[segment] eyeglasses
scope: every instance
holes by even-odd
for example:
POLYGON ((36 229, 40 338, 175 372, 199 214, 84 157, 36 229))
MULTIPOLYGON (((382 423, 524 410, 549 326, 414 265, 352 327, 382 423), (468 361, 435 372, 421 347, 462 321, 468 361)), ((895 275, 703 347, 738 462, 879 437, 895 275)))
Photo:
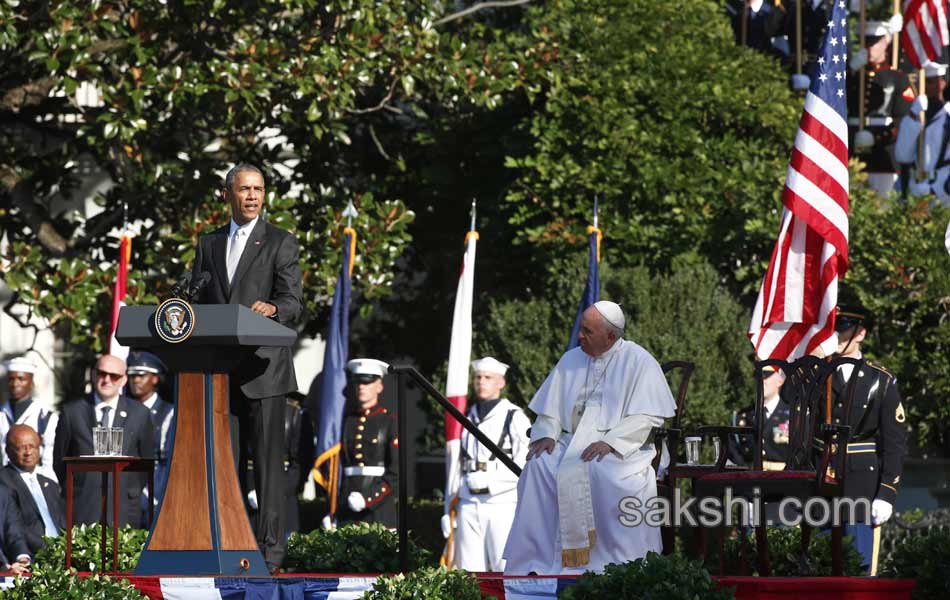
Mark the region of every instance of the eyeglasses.
POLYGON ((97 368, 96 375, 98 379, 108 378, 114 383, 119 381, 125 375, 123 374, 111 373, 97 368))

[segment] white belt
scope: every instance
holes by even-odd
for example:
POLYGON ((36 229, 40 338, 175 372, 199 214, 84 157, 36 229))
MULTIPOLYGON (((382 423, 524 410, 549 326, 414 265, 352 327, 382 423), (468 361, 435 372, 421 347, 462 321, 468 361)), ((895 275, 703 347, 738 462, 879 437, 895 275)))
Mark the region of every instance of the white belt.
POLYGON ((345 467, 343 470, 345 476, 373 476, 377 477, 385 475, 385 467, 381 466, 351 466, 349 467, 345 467))

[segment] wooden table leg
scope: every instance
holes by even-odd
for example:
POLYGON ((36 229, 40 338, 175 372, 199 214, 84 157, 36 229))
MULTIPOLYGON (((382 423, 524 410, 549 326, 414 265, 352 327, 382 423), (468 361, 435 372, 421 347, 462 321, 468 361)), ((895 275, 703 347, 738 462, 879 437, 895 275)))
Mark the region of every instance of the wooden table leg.
POLYGON ((156 500, 155 496, 154 481, 154 465, 153 468, 148 471, 148 491, 149 495, 148 500, 148 519, 147 528, 151 529, 154 523, 154 509, 156 500))
POLYGON ((118 573, 118 537, 120 518, 119 520, 120 512, 120 471, 119 464, 115 463, 112 468, 113 486, 113 554, 112 559, 113 573, 118 573))
POLYGON ((72 547, 73 505, 74 500, 73 473, 73 469, 71 464, 67 463, 66 468, 66 524, 65 541, 66 545, 65 556, 65 566, 68 571, 71 567, 72 547))
POLYGON ((107 506, 108 496, 108 472, 100 472, 101 482, 101 498, 100 523, 101 531, 100 554, 100 565, 99 572, 105 572, 106 568, 106 559, 107 555, 106 546, 107 533, 106 533, 108 514, 107 506))

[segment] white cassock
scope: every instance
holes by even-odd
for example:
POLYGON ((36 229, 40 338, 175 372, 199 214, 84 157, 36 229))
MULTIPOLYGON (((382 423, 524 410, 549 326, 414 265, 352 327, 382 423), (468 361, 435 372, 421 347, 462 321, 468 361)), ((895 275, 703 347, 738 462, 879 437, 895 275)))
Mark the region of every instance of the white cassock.
MULTIPOLYGON (((454 566, 469 572, 504 571, 503 551, 516 510, 518 477, 499 461, 473 436, 464 430, 461 437, 462 473, 456 517, 454 566)), ((477 409, 473 406, 467 415, 486 436, 502 449, 510 452, 509 456, 520 466, 524 466, 528 449, 527 429, 532 425, 523 410, 506 399, 501 399, 481 421, 478 417, 477 409)))
POLYGON ((528 405, 538 416, 532 427, 531 442, 547 437, 557 441, 554 451, 529 460, 518 483, 519 504, 504 553, 507 563, 505 573, 514 575, 601 572, 608 563, 623 563, 646 555, 648 551, 661 551, 660 530, 645 523, 632 528, 621 524, 619 504, 624 497, 637 496, 642 506, 656 495, 656 476, 651 464, 656 452, 649 438, 653 428, 675 414, 675 403, 660 365, 644 348, 623 338, 597 359, 589 356, 578 347, 565 353, 528 405), (582 462, 580 454, 596 441, 604 441, 615 450, 599 461, 582 462))
MULTIPOLYGON (((0 408, 0 447, 6 448, 6 436, 10 428, 15 424, 28 425, 40 435, 42 447, 40 451, 40 463, 37 467, 37 472, 53 480, 58 482, 53 466, 53 461, 55 434, 58 421, 58 414, 43 407, 34 399, 18 419, 14 421, 13 412, 9 402, 4 402, 0 408)), ((4 466, 10 462, 6 452, 0 452, 3 456, 1 461, 4 466)))

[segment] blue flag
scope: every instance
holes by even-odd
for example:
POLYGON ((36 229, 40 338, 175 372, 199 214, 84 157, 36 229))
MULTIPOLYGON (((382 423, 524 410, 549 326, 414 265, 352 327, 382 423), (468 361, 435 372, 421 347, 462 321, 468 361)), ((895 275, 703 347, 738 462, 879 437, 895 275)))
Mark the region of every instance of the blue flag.
POLYGON ((582 314, 590 306, 600 300, 599 267, 599 259, 600 243, 602 235, 598 228, 592 226, 588 228, 589 238, 589 262, 587 280, 572 330, 567 351, 579 345, 578 338, 582 314))
POLYGON ((340 274, 334 294, 324 356, 323 375, 320 395, 314 467, 312 473, 316 482, 326 490, 330 499, 330 513, 334 515, 336 507, 336 493, 340 477, 340 458, 343 423, 346 404, 346 387, 347 381, 345 368, 348 357, 348 338, 349 332, 348 313, 350 300, 352 264, 355 252, 356 232, 347 226, 344 230, 343 261, 340 274))

